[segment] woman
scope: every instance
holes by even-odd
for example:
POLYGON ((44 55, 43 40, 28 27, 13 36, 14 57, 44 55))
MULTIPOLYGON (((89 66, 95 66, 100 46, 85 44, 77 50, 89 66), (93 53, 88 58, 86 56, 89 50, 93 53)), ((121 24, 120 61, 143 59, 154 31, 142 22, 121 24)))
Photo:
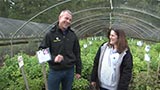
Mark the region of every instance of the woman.
POLYGON ((128 90, 128 88, 131 78, 132 74, 132 70, 133 64, 132 55, 129 49, 127 41, 125 35, 124 31, 116 29, 111 29, 110 31, 109 29, 108 36, 109 42, 107 42, 101 45, 96 55, 94 60, 94 64, 91 76, 91 86, 98 88, 96 89, 99 90, 128 90))

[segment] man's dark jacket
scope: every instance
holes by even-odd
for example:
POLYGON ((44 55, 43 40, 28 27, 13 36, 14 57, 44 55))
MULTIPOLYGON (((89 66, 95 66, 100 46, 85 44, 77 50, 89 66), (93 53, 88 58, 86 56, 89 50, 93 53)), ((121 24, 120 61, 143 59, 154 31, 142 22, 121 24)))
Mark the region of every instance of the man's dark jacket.
POLYGON ((56 25, 48 32, 47 33, 44 38, 39 47, 39 49, 47 48, 49 47, 52 59, 51 61, 48 61, 49 65, 49 67, 55 70, 63 70, 73 67, 75 64, 76 66, 76 73, 81 74, 81 69, 82 67, 80 55, 80 47, 78 39, 76 35, 70 28, 70 27, 66 30, 64 31, 66 32, 61 32, 63 31, 59 29, 58 24, 56 25), (64 59, 62 62, 58 63, 56 63, 54 62, 55 56, 59 55, 57 54, 63 55, 64 59))

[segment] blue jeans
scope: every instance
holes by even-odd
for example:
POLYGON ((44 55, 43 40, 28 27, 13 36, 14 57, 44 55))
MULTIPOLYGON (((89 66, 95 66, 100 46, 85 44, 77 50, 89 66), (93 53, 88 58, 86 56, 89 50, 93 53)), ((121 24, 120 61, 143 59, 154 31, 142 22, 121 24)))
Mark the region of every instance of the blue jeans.
POLYGON ((66 70, 61 70, 57 71, 52 69, 50 69, 50 71, 48 75, 48 90, 60 90, 60 83, 62 86, 62 90, 71 90, 72 88, 72 84, 74 76, 74 67, 71 68, 66 70))

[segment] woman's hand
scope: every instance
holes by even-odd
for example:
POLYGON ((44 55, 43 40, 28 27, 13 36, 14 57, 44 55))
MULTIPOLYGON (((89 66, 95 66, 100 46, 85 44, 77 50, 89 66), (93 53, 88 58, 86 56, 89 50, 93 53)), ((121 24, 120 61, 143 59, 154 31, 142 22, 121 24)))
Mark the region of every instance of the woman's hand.
POLYGON ((91 85, 95 87, 96 87, 96 82, 91 82, 91 85))

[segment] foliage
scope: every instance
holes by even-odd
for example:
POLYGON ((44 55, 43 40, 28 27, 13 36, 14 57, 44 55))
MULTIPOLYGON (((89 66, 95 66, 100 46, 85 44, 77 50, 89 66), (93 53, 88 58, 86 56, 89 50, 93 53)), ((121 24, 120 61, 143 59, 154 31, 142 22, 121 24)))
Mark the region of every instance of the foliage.
POLYGON ((23 67, 29 84, 29 88, 32 90, 39 90, 43 85, 43 80, 41 72, 41 68, 39 67, 41 67, 38 63, 36 57, 32 57, 31 55, 31 57, 25 54, 18 54, 16 55, 12 58, 11 58, 8 56, 6 56, 6 59, 4 67, 1 68, 0 71, 1 74, 0 75, 1 78, 0 79, 2 81, 1 83, 0 81, 1 85, 0 89, 3 90, 15 90, 16 87, 16 90, 24 90, 25 88, 25 84, 22 76, 21 69, 19 68, 17 59, 19 55, 22 55, 23 57, 24 62, 24 66, 23 67))
MULTIPOLYGON (((133 72, 133 76, 132 80, 130 84, 130 90, 158 90, 159 88, 157 81, 157 69, 159 60, 158 57, 158 50, 159 44, 157 43, 144 43, 142 47, 138 47, 135 43, 139 40, 130 40, 129 38, 128 42, 133 56, 133 65, 134 63, 133 72), (150 45, 151 49, 149 53, 151 58, 151 62, 144 61, 144 55, 146 52, 145 53, 144 49, 146 45, 150 45)), ((20 53, 11 58, 8 56, 6 56, 5 65, 1 68, 0 69, 0 86, 1 84, 0 90, 25 90, 25 86, 24 79, 23 79, 21 71, 18 65, 17 58, 20 55, 22 55, 24 60, 24 67, 25 74, 27 78, 30 90, 39 90, 44 89, 44 79, 42 73, 41 65, 39 64, 37 59, 36 56, 30 56, 23 53, 20 53)), ((81 79, 77 80, 78 79, 74 79, 73 86, 72 90, 88 90, 90 82, 90 75, 92 70, 93 62, 96 53, 98 49, 101 44, 107 41, 107 39, 106 38, 100 39, 100 37, 95 37, 97 38, 89 38, 81 40, 80 41, 81 51, 82 65, 83 63, 82 75, 81 79), (83 47, 84 44, 87 44, 87 47, 83 47)), ((48 73, 48 64, 46 64, 47 75, 48 73)))
POLYGON ((74 79, 72 90, 87 90, 89 88, 89 84, 88 80, 87 80, 83 78, 79 79, 74 79))
POLYGON ((157 81, 156 83, 157 79, 157 71, 158 63, 156 62, 159 62, 158 58, 158 54, 156 50, 155 51, 155 47, 159 44, 157 43, 145 43, 145 41, 141 47, 136 46, 136 44, 137 40, 130 42, 129 43, 132 53, 134 62, 132 63, 134 64, 133 71, 133 76, 132 81, 130 85, 130 89, 133 90, 155 90, 160 89, 156 87, 159 87, 157 81), (144 58, 144 54, 145 54, 148 53, 151 59, 149 62, 145 61, 144 58), (145 46, 150 44, 151 48, 149 52, 145 52, 145 46))
POLYGON ((92 39, 88 40, 81 40, 81 44, 80 42, 81 46, 81 50, 82 62, 83 64, 82 75, 84 78, 89 80, 90 79, 91 69, 92 71, 93 62, 95 55, 96 51, 97 51, 99 46, 103 43, 104 43, 104 40, 99 40, 101 38, 99 37, 97 38, 99 41, 97 43, 97 40, 90 40, 92 39), (86 43, 87 47, 85 47, 87 48, 83 47, 86 43))

